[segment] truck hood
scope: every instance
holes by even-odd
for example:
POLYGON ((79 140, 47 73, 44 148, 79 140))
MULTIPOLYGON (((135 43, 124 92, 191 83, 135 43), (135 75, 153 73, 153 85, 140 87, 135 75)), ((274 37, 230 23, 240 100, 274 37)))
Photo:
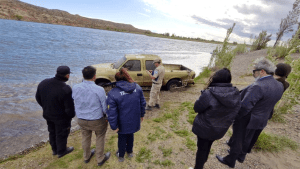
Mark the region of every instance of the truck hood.
POLYGON ((99 64, 91 65, 97 69, 113 69, 112 63, 101 63, 103 64, 99 64))

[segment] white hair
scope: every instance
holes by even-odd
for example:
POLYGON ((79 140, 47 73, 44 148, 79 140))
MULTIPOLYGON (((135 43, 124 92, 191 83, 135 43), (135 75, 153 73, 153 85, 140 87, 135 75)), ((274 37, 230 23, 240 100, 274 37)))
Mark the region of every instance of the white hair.
POLYGON ((274 74, 276 67, 271 61, 263 57, 259 58, 254 61, 254 68, 257 69, 263 69, 265 70, 267 74, 274 74))

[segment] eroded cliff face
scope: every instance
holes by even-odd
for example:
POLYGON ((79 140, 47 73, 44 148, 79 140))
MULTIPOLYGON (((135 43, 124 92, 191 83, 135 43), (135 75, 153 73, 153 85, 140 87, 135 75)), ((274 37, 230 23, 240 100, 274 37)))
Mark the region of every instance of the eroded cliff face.
POLYGON ((48 9, 41 7, 36 6, 16 0, 0 0, 0 19, 20 20, 25 21, 44 23, 63 25, 100 29, 124 32, 139 33, 145 33, 151 31, 138 29, 131 25, 127 24, 116 23, 108 21, 97 19, 92 19, 80 16, 81 15, 73 15, 65 11, 60 10, 56 9, 48 9))

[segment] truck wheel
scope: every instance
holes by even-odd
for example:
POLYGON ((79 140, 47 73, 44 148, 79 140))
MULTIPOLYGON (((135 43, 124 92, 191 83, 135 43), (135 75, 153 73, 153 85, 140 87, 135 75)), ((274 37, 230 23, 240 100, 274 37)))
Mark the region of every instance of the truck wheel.
POLYGON ((103 87, 106 93, 107 94, 112 88, 111 84, 110 86, 105 86, 103 85, 107 83, 105 82, 100 82, 96 85, 103 87))
POLYGON ((167 83, 167 90, 172 91, 174 91, 175 88, 179 86, 179 81, 175 79, 172 80, 167 83))

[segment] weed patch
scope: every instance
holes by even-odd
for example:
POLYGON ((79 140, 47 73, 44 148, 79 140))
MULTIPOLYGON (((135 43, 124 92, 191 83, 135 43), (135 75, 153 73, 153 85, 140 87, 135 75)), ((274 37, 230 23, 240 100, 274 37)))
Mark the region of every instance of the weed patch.
POLYGON ((160 146, 159 147, 159 148, 162 152, 164 157, 167 157, 171 155, 172 153, 172 148, 166 149, 160 146))
POLYGON ((174 165, 174 163, 172 161, 168 160, 161 161, 159 160, 155 160, 153 163, 157 165, 160 165, 165 167, 174 165))
POLYGON ((195 141, 194 141, 187 137, 186 140, 186 145, 188 149, 192 150, 196 150, 196 145, 195 141))
POLYGON ((147 149, 146 147, 142 147, 136 156, 136 162, 140 163, 144 163, 146 160, 149 161, 151 160, 152 156, 151 150, 147 149))
POLYGON ((174 131, 174 133, 181 137, 186 137, 190 135, 189 131, 185 130, 176 130, 178 131, 174 131))
POLYGON ((295 142, 284 136, 279 136, 271 134, 268 134, 264 132, 262 132, 259 137, 257 141, 254 146, 254 149, 258 151, 278 152, 285 148, 289 148, 293 150, 299 149, 298 148, 299 145, 295 142))

